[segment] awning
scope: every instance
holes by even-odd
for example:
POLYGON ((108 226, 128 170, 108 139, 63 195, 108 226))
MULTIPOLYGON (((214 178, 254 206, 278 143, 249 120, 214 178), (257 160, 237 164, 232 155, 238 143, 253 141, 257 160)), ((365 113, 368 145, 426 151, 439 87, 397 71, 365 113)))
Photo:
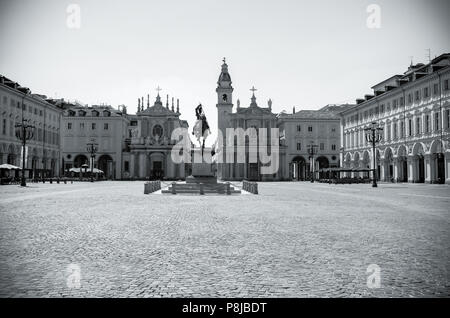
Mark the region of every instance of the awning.
MULTIPOLYGON (((80 168, 73 168, 69 169, 69 173, 70 172, 80 173, 80 168)), ((92 171, 93 173, 97 173, 101 174, 105 173, 101 170, 96 168, 93 168, 92 171)), ((91 169, 89 168, 81 168, 81 172, 91 172, 91 169)))
POLYGON ((4 163, 6 164, 1 164, 0 167, 0 169, 15 170, 21 170, 21 168, 10 164, 8 164, 4 163))

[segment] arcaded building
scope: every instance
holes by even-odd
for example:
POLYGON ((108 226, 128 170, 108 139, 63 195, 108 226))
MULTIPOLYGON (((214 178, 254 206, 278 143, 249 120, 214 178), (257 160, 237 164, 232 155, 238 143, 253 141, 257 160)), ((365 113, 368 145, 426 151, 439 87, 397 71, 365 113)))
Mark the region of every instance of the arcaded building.
POLYGON ((402 74, 393 76, 373 86, 373 93, 366 95, 364 99, 357 99, 357 105, 342 112, 342 123, 341 127, 342 139, 341 156, 343 167, 351 168, 368 167, 373 168, 373 155, 371 146, 365 139, 365 128, 370 127, 373 121, 383 129, 383 137, 376 150, 378 178, 384 181, 427 183, 450 183, 449 169, 450 165, 450 149, 449 145, 450 129, 450 54, 446 53, 436 57, 428 63, 412 65, 402 74))
POLYGON ((288 179, 301 181, 310 179, 312 170, 317 172, 321 169, 326 168, 339 167, 340 163, 339 157, 340 149, 340 119, 339 112, 352 105, 328 105, 318 110, 306 110, 294 111, 290 114, 284 112, 279 114, 278 119, 278 126, 280 130, 281 140, 281 145, 285 146, 281 162, 282 168, 286 167, 289 174, 288 179), (316 145, 316 153, 312 158, 308 150, 311 145, 316 145))
POLYGON ((91 167, 91 155, 88 150, 88 143, 92 143, 96 144, 97 151, 93 160, 94 168, 97 168, 104 172, 104 177, 108 179, 123 179, 123 161, 122 152, 125 147, 126 132, 130 121, 127 116, 125 107, 114 108, 106 105, 98 105, 86 106, 67 103, 62 100, 57 100, 53 102, 65 109, 62 121, 61 165, 63 168, 62 175, 70 175, 70 168, 78 168, 85 164, 91 167))
POLYGON ((35 127, 33 138, 26 142, 25 155, 25 176, 28 178, 37 178, 58 176, 60 167, 60 146, 62 109, 50 103, 46 100, 46 96, 32 93, 29 89, 6 77, 0 75, 0 164, 6 163, 22 167, 22 141, 17 138, 15 134, 15 125, 22 123, 22 118, 35 127))

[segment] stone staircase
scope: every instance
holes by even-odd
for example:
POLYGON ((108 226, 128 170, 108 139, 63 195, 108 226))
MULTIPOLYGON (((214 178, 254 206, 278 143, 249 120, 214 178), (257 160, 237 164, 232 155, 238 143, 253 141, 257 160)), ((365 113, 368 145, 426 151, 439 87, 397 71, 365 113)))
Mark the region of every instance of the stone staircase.
POLYGON ((234 187, 228 183, 177 183, 173 182, 168 188, 161 191, 164 194, 221 194, 226 195, 237 194, 241 194, 241 190, 234 187))

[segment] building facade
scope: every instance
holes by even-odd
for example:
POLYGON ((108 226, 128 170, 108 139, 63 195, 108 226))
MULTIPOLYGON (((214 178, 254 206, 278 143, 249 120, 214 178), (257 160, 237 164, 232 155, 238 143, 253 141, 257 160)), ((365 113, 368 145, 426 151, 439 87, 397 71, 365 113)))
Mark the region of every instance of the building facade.
POLYGON ((7 163, 22 167, 22 142, 15 136, 15 125, 22 123, 22 118, 29 121, 35 128, 34 134, 33 138, 26 143, 25 156, 25 176, 29 178, 51 177, 59 175, 60 163, 60 146, 62 109, 48 102, 45 95, 32 94, 29 89, 21 86, 17 83, 3 76, 0 76, 0 164, 7 163))
POLYGON ((450 183, 449 171, 450 165, 450 151, 449 147, 450 127, 450 91, 449 87, 450 73, 450 54, 443 54, 426 64, 411 65, 403 75, 395 75, 372 87, 374 94, 365 95, 365 99, 357 99, 357 105, 341 112, 341 133, 342 139, 341 156, 342 166, 350 168, 373 168, 373 155, 370 144, 365 139, 365 129, 370 127, 372 122, 376 122, 383 130, 383 137, 376 150, 378 178, 384 181, 427 183, 450 183))
POLYGON ((147 108, 144 109, 144 103, 143 99, 139 101, 137 114, 128 116, 130 124, 127 130, 129 140, 126 141, 126 149, 123 154, 124 165, 123 168, 123 178, 138 179, 184 179, 186 176, 186 164, 180 163, 174 163, 171 156, 171 150, 177 141, 171 139, 172 133, 176 128, 188 128, 188 122, 180 119, 179 102, 177 99, 177 105, 175 110, 174 98, 170 109, 169 104, 169 97, 166 98, 166 104, 164 107, 158 92, 156 99, 152 107, 149 103, 149 97, 147 97, 147 108))
POLYGON ((264 181, 287 180, 308 180, 311 176, 311 171, 317 171, 322 168, 333 167, 339 167, 340 134, 339 130, 340 120, 338 113, 351 105, 330 105, 318 110, 304 110, 290 114, 284 112, 277 114, 272 112, 272 100, 267 101, 267 107, 262 107, 257 104, 254 93, 256 89, 252 88, 253 93, 249 107, 241 107, 239 98, 236 103, 236 108, 233 112, 233 90, 231 78, 228 69, 228 65, 224 62, 221 68, 216 90, 217 95, 218 125, 222 140, 221 155, 224 162, 217 165, 217 175, 219 179, 228 180, 255 180, 264 181), (227 128, 240 129, 245 131, 250 128, 255 128, 257 134, 259 128, 267 129, 268 142, 267 147, 269 153, 271 149, 271 128, 279 129, 279 140, 278 171, 273 174, 261 174, 262 165, 258 154, 257 162, 249 162, 249 152, 253 151, 257 152, 259 141, 257 137, 257 144, 253 147, 247 143, 243 146, 236 145, 234 151, 234 158, 233 162, 226 161, 227 128), (308 156, 308 144, 317 144, 318 152, 313 160, 308 156), (237 163, 237 152, 245 146, 245 163, 237 163))
POLYGON ((337 113, 349 105, 343 105, 341 106, 325 107, 319 110, 301 110, 296 113, 294 109, 292 114, 281 113, 278 117, 278 126, 280 130, 281 140, 281 144, 285 146, 285 157, 280 159, 283 167, 288 167, 288 179, 301 181, 310 179, 312 170, 317 171, 324 168, 339 167, 340 139, 340 115, 337 113), (312 145, 316 145, 317 153, 311 157, 308 148, 312 145))
POLYGON ((259 141, 258 134, 260 128, 266 129, 268 142, 267 147, 268 154, 271 150, 271 128, 277 128, 277 115, 273 113, 271 108, 272 102, 268 101, 268 107, 261 107, 257 104, 255 94, 256 89, 253 88, 253 93, 249 107, 241 107, 238 99, 235 113, 233 110, 233 90, 231 77, 228 71, 228 66, 224 60, 219 77, 216 90, 218 101, 217 105, 218 113, 218 127, 220 134, 218 138, 222 138, 222 146, 218 153, 220 154, 222 162, 217 162, 217 175, 219 179, 226 180, 259 180, 263 181, 278 180, 284 177, 280 168, 275 174, 262 174, 260 169, 264 166, 258 153, 259 141), (249 130, 250 135, 244 137, 246 141, 242 144, 238 144, 237 140, 234 141, 234 151, 233 158, 226 153, 226 146, 228 142, 227 128, 231 128, 238 134, 236 130, 240 128, 245 131, 249 128, 254 128, 254 137, 249 130), (238 162, 238 154, 241 150, 245 157, 244 162, 238 162), (254 138, 255 142, 251 145, 250 138, 254 138), (256 157, 252 160, 252 156, 256 157))
POLYGON ((126 109, 122 107, 120 111, 109 106, 98 106, 94 105, 89 107, 80 105, 75 105, 64 103, 59 103, 64 110, 61 127, 62 134, 61 153, 61 165, 63 168, 62 175, 70 175, 70 168, 79 168, 85 164, 101 170, 107 179, 121 179, 123 176, 122 171, 123 164, 122 155, 122 151, 125 147, 126 132, 130 121, 127 116, 126 109), (88 150, 87 144, 92 142, 97 144, 95 156, 92 163, 91 156, 88 150))

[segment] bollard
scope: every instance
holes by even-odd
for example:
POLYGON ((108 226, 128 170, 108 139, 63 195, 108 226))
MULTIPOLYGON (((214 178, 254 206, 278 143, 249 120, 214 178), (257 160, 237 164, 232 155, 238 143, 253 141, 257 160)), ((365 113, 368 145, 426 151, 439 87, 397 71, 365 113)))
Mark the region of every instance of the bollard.
POLYGON ((200 195, 204 195, 204 187, 203 183, 200 183, 200 195))
POLYGON ((144 194, 149 194, 149 183, 144 183, 144 194))
POLYGON ((227 195, 231 195, 230 184, 228 181, 226 184, 226 191, 227 195))
POLYGON ((60 182, 60 179, 57 179, 57 184, 61 183, 60 182))
POLYGON ((53 179, 50 179, 50 184, 54 183, 53 182, 53 179))
POLYGON ((258 185, 259 184, 255 183, 255 187, 254 194, 258 194, 258 185))
POLYGON ((174 181, 172 184, 172 194, 176 194, 176 184, 174 181))

